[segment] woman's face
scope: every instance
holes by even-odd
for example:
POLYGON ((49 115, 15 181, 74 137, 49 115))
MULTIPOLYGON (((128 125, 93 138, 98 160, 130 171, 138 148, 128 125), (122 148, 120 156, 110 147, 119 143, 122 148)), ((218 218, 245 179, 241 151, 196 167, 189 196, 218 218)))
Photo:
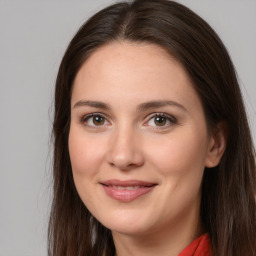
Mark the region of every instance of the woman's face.
POLYGON ((128 234, 140 234, 160 230, 166 227, 179 228, 182 224, 188 228, 192 227, 199 218, 201 180, 205 166, 211 166, 211 149, 215 141, 208 132, 201 102, 181 64, 168 54, 161 47, 151 44, 140 44, 125 42, 116 42, 104 46, 96 50, 82 66, 75 79, 71 102, 71 121, 69 139, 69 150, 74 180, 78 192, 82 200, 91 213, 104 225, 113 231, 128 234))

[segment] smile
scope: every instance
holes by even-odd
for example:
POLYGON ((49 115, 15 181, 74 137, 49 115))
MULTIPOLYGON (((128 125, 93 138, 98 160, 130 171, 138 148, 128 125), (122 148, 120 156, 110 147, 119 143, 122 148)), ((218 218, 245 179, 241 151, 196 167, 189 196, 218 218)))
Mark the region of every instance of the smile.
POLYGON ((123 202, 129 202, 134 200, 150 192, 155 188, 157 184, 141 181, 134 180, 126 181, 113 180, 110 180, 100 183, 103 187, 103 188, 107 195, 113 199, 123 202))
POLYGON ((114 189, 121 190, 133 190, 138 189, 144 187, 142 186, 124 186, 126 187, 122 186, 110 186, 114 189))

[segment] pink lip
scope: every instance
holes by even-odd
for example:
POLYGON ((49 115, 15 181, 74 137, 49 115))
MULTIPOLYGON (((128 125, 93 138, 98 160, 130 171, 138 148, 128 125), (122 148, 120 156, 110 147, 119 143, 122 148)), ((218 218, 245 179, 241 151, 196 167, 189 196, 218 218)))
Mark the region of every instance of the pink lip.
POLYGON ((128 180, 124 181, 118 180, 112 179, 114 180, 108 180, 100 183, 103 187, 107 195, 116 200, 123 202, 129 202, 136 199, 141 196, 146 194, 153 190, 157 184, 149 182, 142 181, 136 180, 128 180))

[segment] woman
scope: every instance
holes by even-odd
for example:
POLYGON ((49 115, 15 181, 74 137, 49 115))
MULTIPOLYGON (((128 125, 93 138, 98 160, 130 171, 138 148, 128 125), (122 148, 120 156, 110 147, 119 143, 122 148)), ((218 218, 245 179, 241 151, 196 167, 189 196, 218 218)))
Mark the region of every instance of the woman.
POLYGON ((49 226, 49 255, 59 256, 70 255, 172 255, 256 256, 256 213, 255 196, 256 180, 255 154, 242 99, 234 68, 226 50, 219 38, 209 25, 189 9, 173 1, 161 0, 134 1, 118 3, 108 7, 96 14, 83 25, 72 40, 62 60, 56 82, 55 103, 55 116, 53 128, 55 142, 54 159, 54 194, 49 226))

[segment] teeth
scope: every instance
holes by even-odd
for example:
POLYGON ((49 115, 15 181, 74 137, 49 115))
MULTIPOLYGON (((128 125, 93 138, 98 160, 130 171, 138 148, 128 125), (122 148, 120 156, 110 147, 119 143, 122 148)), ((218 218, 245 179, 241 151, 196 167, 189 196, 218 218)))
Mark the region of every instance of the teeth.
POLYGON ((135 186, 131 187, 133 186, 129 186, 125 188, 128 190, 131 190, 140 188, 140 186, 135 186))
POLYGON ((138 189, 143 186, 111 186, 115 189, 120 190, 133 190, 138 189))

